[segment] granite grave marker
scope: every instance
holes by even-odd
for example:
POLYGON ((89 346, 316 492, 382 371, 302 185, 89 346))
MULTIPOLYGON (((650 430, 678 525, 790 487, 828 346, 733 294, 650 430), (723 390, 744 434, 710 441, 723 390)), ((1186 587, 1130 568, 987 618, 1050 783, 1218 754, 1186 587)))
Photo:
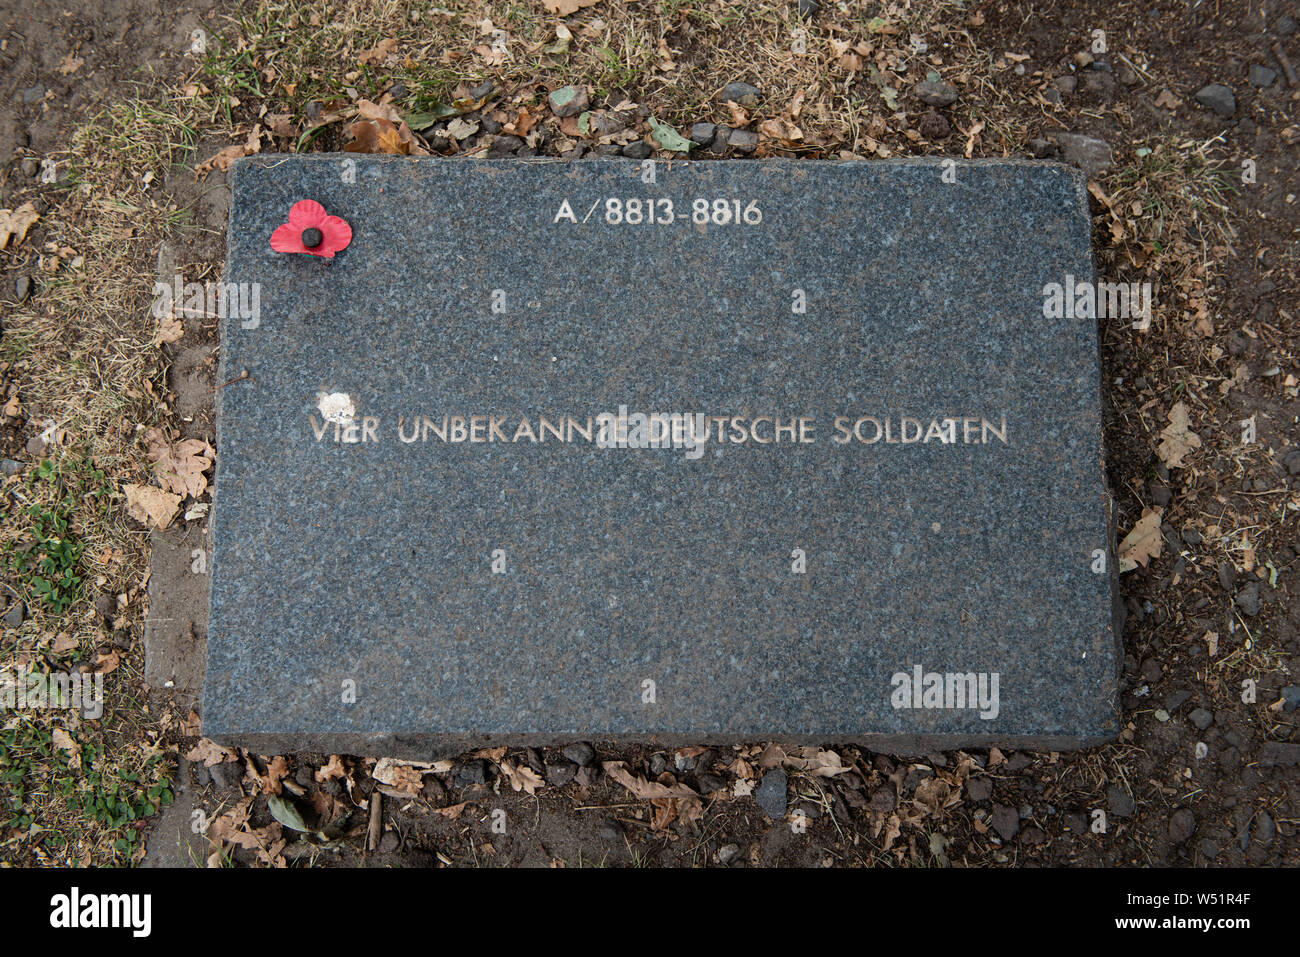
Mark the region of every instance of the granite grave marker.
POLYGON ((1006 161, 792 162, 479 161, 325 156, 251 156, 233 166, 226 285, 245 308, 223 309, 204 734, 270 752, 301 749, 425 757, 472 745, 587 740, 860 742, 885 751, 995 744, 1065 748, 1103 741, 1117 732, 1117 632, 1112 620, 1115 565, 1102 453, 1097 322, 1082 294, 1095 279, 1084 177, 1063 165, 1006 161), (351 241, 332 257, 274 250, 269 238, 303 199, 350 225, 351 241))

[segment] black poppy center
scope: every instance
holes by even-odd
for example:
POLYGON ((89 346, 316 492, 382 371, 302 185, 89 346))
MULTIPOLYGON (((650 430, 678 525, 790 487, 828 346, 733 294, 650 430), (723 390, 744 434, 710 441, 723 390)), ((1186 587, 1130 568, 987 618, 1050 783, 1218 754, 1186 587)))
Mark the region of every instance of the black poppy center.
POLYGON ((301 235, 303 245, 308 248, 315 248, 321 245, 323 241, 323 233, 318 229, 313 227, 304 230, 301 235))

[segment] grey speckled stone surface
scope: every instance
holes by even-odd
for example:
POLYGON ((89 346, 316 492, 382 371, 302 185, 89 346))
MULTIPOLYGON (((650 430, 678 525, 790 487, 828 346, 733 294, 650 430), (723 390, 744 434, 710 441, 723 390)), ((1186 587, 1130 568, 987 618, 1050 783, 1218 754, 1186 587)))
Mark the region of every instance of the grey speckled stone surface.
POLYGON ((1061 748, 1102 741, 1117 733, 1117 637, 1112 620, 1113 542, 1102 460, 1096 320, 1043 318, 1043 285, 1094 277, 1085 184, 1076 170, 1035 162, 957 163, 957 183, 943 184, 940 163, 658 162, 653 185, 630 160, 477 162, 355 156, 355 183, 340 176, 343 158, 256 156, 234 165, 227 281, 261 283, 259 324, 222 319, 223 381, 250 374, 219 391, 218 460, 204 733, 270 751, 295 748, 424 756, 487 742, 849 740, 895 751, 992 743, 1061 748), (530 442, 517 423, 619 411, 744 416, 747 441, 715 421, 698 460, 679 449, 603 449, 574 432, 571 442, 530 442), (267 242, 294 202, 309 197, 351 222, 354 240, 334 261, 272 252, 267 242), (900 707, 893 675, 997 673, 998 713, 967 707, 900 707), (889 419, 895 441, 903 422, 961 417, 948 441, 836 443, 836 417, 889 419), (481 420, 478 442, 398 438, 421 415, 440 428, 443 416, 496 416, 504 443, 481 420), (606 223, 607 197, 672 199, 674 222, 606 223), (361 442, 338 441, 316 406, 324 393, 345 393, 355 405, 361 442), (694 199, 723 200, 758 204, 761 223, 695 224, 694 199), (808 417, 811 442, 755 442, 776 433, 756 416, 808 417), (1112 554, 1106 574, 1090 569, 1097 548, 1112 554), (792 573, 793 550, 806 554, 806 573, 792 573), (566 199, 579 223, 554 220, 566 199), (492 573, 495 549, 505 552, 506 573, 492 573), (505 292, 505 312, 493 312, 493 290, 505 292), (807 312, 791 312, 800 289, 807 312))

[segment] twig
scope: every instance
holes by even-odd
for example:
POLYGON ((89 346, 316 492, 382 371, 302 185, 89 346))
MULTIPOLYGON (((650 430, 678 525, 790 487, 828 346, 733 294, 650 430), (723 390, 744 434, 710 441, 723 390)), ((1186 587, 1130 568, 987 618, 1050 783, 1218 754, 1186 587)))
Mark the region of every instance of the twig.
POLYGON ((1271 46, 1272 52, 1285 73, 1288 83, 1292 87, 1299 85, 1296 72, 1289 60, 1279 41, 1275 41, 1271 46))

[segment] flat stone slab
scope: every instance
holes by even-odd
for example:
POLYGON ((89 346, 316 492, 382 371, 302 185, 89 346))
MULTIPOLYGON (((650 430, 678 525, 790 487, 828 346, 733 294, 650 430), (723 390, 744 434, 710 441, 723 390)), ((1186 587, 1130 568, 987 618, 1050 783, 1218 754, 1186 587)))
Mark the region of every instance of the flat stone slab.
POLYGON ((205 735, 270 751, 302 749, 431 756, 471 745, 586 740, 857 742, 890 751, 997 744, 1058 749, 1103 741, 1118 732, 1113 538, 1103 468, 1096 319, 1045 317, 1045 288, 1095 280, 1084 178, 1065 166, 1026 162, 492 161, 327 156, 255 156, 233 166, 227 282, 258 284, 257 307, 223 316, 211 605, 203 720, 205 735), (333 259, 271 251, 269 237, 298 200, 313 199, 352 225, 352 243, 333 259))

